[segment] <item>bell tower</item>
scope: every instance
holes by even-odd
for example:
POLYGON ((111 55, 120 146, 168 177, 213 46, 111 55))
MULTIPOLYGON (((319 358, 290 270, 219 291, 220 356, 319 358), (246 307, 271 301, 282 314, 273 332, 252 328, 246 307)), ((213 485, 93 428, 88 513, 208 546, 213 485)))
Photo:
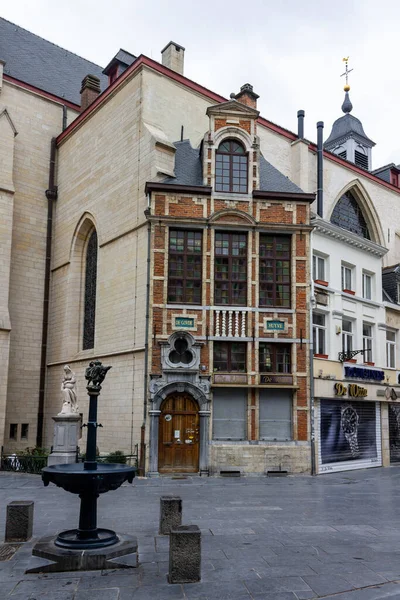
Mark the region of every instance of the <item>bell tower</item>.
POLYGON ((348 57, 343 59, 346 66, 345 72, 341 75, 345 77, 346 82, 344 87, 345 97, 341 108, 344 115, 335 121, 330 135, 324 144, 324 148, 353 163, 366 170, 371 170, 371 149, 375 144, 365 133, 361 121, 351 114, 353 107, 349 96, 350 86, 348 82, 349 73, 354 69, 348 69, 348 57))

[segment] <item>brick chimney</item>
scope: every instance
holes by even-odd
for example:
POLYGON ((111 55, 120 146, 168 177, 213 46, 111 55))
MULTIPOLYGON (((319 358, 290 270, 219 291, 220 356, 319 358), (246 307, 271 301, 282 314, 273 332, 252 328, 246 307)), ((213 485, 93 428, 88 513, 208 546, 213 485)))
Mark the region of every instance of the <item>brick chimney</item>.
POLYGON ((83 112, 98 96, 101 92, 100 83, 100 79, 94 75, 88 74, 82 81, 80 93, 81 95, 81 112, 83 112))
POLYGON ((184 69, 184 56, 185 48, 177 44, 172 41, 170 41, 163 49, 161 52, 162 56, 162 64, 170 69, 175 71, 178 73, 183 75, 184 69))
POLYGON ((257 99, 260 97, 253 91, 253 87, 250 83, 245 83, 241 88, 239 93, 235 95, 236 100, 252 108, 257 109, 257 99))

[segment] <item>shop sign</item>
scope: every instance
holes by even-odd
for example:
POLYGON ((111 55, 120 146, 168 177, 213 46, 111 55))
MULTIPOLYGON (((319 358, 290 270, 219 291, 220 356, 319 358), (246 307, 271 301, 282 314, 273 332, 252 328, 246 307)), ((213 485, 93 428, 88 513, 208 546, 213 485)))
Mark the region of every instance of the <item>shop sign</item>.
POLYGON ((362 397, 366 397, 368 393, 368 390, 356 384, 350 384, 346 386, 339 382, 334 385, 335 395, 341 397, 348 393, 348 396, 355 398, 362 397))
POLYGON ((194 318, 180 317, 175 317, 175 328, 179 328, 183 329, 188 328, 186 329, 191 329, 195 327, 195 320, 194 318))
POLYGON ((273 374, 275 375, 260 375, 260 384, 282 384, 291 385, 293 381, 293 379, 291 375, 277 375, 273 374))
POLYGON ((214 383, 229 384, 235 383, 236 384, 247 384, 247 375, 245 374, 214 374, 214 383))
POLYGON ((344 369, 345 377, 347 378, 370 379, 378 381, 382 381, 385 377, 384 371, 361 367, 353 367, 346 366, 344 369))
POLYGON ((266 327, 266 331, 284 331, 285 329, 285 322, 280 320, 267 320, 265 321, 266 327))

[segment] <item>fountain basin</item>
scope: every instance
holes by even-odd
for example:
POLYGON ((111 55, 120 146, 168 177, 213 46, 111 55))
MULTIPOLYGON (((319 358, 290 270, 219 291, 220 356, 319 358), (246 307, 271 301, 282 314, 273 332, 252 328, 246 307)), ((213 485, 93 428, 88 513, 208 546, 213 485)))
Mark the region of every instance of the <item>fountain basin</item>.
POLYGON ((72 464, 61 464, 55 465, 42 469, 42 480, 45 486, 53 483, 67 491, 72 493, 81 495, 92 494, 96 495, 117 489, 126 481, 132 483, 138 468, 116 463, 102 464, 97 464, 97 470, 89 470, 84 468, 84 463, 74 463, 72 464))

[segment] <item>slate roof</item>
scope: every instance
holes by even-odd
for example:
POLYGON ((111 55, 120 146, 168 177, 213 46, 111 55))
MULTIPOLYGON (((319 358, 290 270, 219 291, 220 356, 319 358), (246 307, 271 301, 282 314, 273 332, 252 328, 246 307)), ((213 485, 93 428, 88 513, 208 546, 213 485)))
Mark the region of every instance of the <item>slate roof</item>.
MULTIPOLYGON (((167 177, 162 182, 168 184, 195 186, 203 186, 203 180, 201 156, 199 148, 192 148, 190 141, 187 139, 182 141, 173 143, 176 148, 175 161, 175 177, 167 177)), ((264 191, 294 193, 305 193, 300 188, 273 166, 260 154, 260 190, 264 191)))
POLYGON ((100 78, 102 92, 108 85, 108 79, 102 72, 102 67, 95 64, 48 41, 0 17, 0 59, 6 62, 4 69, 4 73, 28 84, 76 104, 80 106, 80 89, 83 78, 90 73, 100 78))
POLYGON ((121 48, 117 53, 104 69, 103 73, 108 75, 110 68, 114 66, 117 62, 121 68, 121 72, 123 72, 136 60, 136 56, 121 48))
POLYGON ((327 140, 325 141, 324 146, 328 146, 337 141, 344 140, 352 136, 352 134, 359 137, 370 146, 374 146, 375 144, 365 133, 362 124, 360 120, 350 114, 346 114, 338 119, 333 124, 331 133, 327 140))

